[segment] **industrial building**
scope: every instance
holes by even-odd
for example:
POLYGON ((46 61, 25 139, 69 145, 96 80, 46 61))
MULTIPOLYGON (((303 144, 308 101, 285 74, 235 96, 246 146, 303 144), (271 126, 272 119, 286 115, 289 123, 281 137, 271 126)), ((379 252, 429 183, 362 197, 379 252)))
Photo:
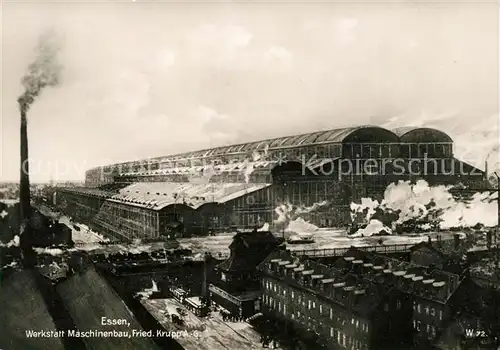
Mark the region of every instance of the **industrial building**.
POLYGON ((172 235, 205 234, 216 231, 240 229, 252 229, 274 221, 276 206, 286 203, 300 207, 309 207, 319 203, 324 203, 301 217, 320 227, 343 226, 350 222, 350 204, 364 197, 380 198, 388 184, 400 180, 424 179, 431 185, 440 184, 455 185, 475 191, 486 187, 485 173, 453 157, 453 140, 442 131, 429 128, 402 128, 391 130, 375 126, 358 126, 265 140, 180 154, 171 156, 117 164, 91 169, 86 172, 85 188, 59 188, 55 200, 68 209, 71 215, 85 215, 85 223, 120 239, 151 238, 172 235), (76 208, 81 211, 86 214, 76 214, 76 208))
POLYGON ((317 335, 329 349, 364 349, 410 348, 416 344, 429 349, 441 341, 450 326, 465 305, 469 305, 470 284, 468 276, 449 273, 430 266, 423 266, 352 248, 332 266, 322 265, 310 260, 297 257, 288 251, 276 250, 259 266, 262 276, 262 309, 264 314, 283 322, 283 327, 291 327, 305 335, 312 333, 317 335))

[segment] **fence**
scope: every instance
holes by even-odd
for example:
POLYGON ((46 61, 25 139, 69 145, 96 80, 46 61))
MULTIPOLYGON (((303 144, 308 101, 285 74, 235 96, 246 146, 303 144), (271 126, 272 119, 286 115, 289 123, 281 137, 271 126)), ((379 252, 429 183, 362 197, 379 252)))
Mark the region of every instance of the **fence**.
MULTIPOLYGON (((401 253, 406 253, 410 251, 414 244, 396 244, 392 245, 383 245, 369 246, 355 247, 355 248, 366 252, 370 252, 382 254, 401 253)), ((291 250, 295 255, 313 257, 336 257, 345 255, 348 250, 353 247, 346 247, 344 248, 318 249, 302 250, 291 250)))

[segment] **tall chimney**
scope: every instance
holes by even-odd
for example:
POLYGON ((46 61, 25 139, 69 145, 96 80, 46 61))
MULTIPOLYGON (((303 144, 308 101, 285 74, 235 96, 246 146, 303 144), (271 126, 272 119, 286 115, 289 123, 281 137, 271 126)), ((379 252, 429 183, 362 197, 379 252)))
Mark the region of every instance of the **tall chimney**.
POLYGON ((20 181, 19 189, 20 203, 20 217, 21 223, 27 224, 30 217, 31 217, 30 194, 29 168, 28 153, 27 121, 26 115, 26 111, 22 110, 21 113, 20 141, 20 154, 21 158, 20 181))
POLYGON ((28 151, 27 124, 26 112, 25 108, 21 108, 20 146, 21 150, 20 153, 21 157, 20 172, 19 198, 20 222, 20 231, 19 235, 20 239, 20 246, 23 259, 23 263, 25 267, 30 268, 36 265, 37 261, 37 257, 33 249, 32 240, 31 214, 32 214, 30 202, 30 191, 29 174, 28 151))

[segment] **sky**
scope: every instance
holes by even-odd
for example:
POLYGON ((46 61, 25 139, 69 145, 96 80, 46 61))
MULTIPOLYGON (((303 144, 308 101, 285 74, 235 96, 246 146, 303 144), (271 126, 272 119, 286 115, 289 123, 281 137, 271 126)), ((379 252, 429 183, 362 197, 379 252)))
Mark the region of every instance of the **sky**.
POLYGON ((2 152, 0 181, 18 180, 19 170, 19 114, 17 99, 24 91, 20 80, 33 60, 39 35, 51 29, 57 33, 62 46, 58 59, 63 68, 60 84, 43 90, 28 112, 31 181, 66 180, 83 180, 85 170, 98 165, 165 155, 234 143, 362 124, 373 124, 391 127, 411 125, 435 126, 450 134, 461 157, 481 167, 493 147, 499 144, 499 11, 496 3, 365 2, 361 3, 317 2, 165 3, 136 1, 126 2, 4 2, 2 14, 2 152))

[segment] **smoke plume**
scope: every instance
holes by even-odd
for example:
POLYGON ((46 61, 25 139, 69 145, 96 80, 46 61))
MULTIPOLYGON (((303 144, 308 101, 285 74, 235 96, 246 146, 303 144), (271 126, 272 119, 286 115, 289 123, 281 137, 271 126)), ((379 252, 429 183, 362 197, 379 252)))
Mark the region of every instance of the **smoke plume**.
POLYGON ((24 88, 24 92, 18 99, 19 106, 22 113, 26 113, 44 88, 48 86, 54 86, 59 85, 62 68, 57 59, 61 46, 61 41, 54 31, 49 31, 40 37, 38 45, 36 49, 36 55, 34 61, 29 65, 26 73, 22 79, 22 84, 24 88))
MULTIPOLYGON (((296 206, 289 203, 285 203, 275 208, 275 212, 278 216, 274 223, 274 228, 279 231, 282 230, 291 230, 291 224, 295 222, 300 223, 300 226, 309 226, 312 224, 305 225, 306 223, 299 215, 308 214, 316 211, 319 209, 328 205, 328 201, 322 201, 307 207, 305 206, 296 206)), ((307 230, 310 231, 310 226, 307 230)))
POLYGON ((468 198, 457 200, 450 191, 451 187, 441 186, 430 187, 426 181, 420 180, 413 185, 406 181, 390 184, 385 191, 382 202, 363 197, 360 204, 351 203, 351 216, 353 224, 353 229, 357 233, 369 234, 386 233, 420 232, 462 228, 483 227, 492 227, 497 225, 497 193, 484 192, 474 194, 468 198), (378 226, 381 232, 375 232, 378 226), (364 228, 363 232, 359 231, 364 228))

